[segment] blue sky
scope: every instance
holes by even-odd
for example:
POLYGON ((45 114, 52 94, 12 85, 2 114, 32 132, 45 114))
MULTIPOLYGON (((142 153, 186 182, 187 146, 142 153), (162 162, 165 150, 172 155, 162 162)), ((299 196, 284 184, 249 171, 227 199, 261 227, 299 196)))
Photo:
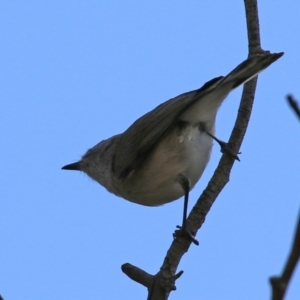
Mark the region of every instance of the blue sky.
MULTIPOLYGON (((2 168, 0 196, 1 202, 0 235, 0 292, 5 300, 70 299, 146 299, 146 290, 126 277, 119 267, 128 261, 151 273, 157 273, 172 239, 172 231, 181 222, 182 200, 156 208, 143 207, 118 198, 80 172, 67 172, 60 169, 63 165, 76 161, 89 148, 100 141, 125 130, 134 120, 164 101, 181 93, 197 88, 212 78, 227 73, 247 57, 247 38, 243 1, 115 1, 2 1, 0 5, 0 53, 1 99, 0 122, 2 168)), ((220 195, 197 236, 201 246, 192 246, 181 262, 178 270, 185 271, 170 299, 268 299, 270 294, 268 278, 281 272, 290 246, 299 209, 299 141, 300 124, 284 100, 286 93, 293 93, 300 101, 299 70, 300 59, 299 24, 300 6, 297 0, 259 2, 262 46, 273 52, 285 51, 285 56, 260 75, 252 118, 241 151, 241 162, 234 165, 230 181, 220 195)), ((231 94, 220 109, 217 120, 217 137, 227 140, 234 124, 241 92, 239 88, 231 94)), ((190 208, 205 187, 220 158, 219 146, 215 144, 210 162, 201 180, 191 194, 190 208)), ((300 270, 298 266, 286 299, 298 299, 300 292, 300 270)))

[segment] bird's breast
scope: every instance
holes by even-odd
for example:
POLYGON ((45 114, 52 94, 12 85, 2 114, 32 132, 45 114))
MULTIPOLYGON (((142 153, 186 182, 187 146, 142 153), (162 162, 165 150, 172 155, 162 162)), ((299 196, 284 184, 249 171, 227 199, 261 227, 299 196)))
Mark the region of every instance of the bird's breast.
POLYGON ((212 146, 212 138, 208 136, 205 132, 201 131, 199 124, 191 124, 184 122, 174 128, 157 146, 141 167, 130 175, 124 182, 122 186, 121 196, 133 202, 149 206, 155 206, 170 202, 183 196, 184 192, 182 188, 176 179, 178 174, 184 174, 190 181, 192 187, 197 183, 205 168, 209 159, 212 146))

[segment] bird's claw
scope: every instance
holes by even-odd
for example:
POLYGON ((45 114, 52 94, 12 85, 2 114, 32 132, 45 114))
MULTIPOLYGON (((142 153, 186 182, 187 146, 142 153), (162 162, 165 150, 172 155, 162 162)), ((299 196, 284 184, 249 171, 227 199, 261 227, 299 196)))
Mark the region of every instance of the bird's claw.
POLYGON ((182 226, 177 225, 176 228, 179 228, 173 233, 173 237, 174 239, 176 238, 183 237, 191 241, 196 245, 198 246, 199 244, 199 242, 191 232, 185 228, 183 230, 182 226))
POLYGON ((218 141, 219 145, 220 145, 221 149, 220 151, 224 154, 227 154, 234 158, 235 160, 240 161, 240 160, 238 156, 239 153, 240 155, 241 153, 242 152, 238 152, 238 154, 237 154, 235 154, 230 147, 229 144, 223 141, 218 141))

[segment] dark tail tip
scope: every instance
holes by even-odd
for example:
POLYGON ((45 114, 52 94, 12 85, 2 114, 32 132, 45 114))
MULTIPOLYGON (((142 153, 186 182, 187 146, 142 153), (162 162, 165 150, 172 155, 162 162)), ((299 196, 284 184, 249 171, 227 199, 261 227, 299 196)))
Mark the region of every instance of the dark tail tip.
POLYGON ((279 58, 284 55, 284 52, 280 52, 278 53, 274 53, 274 56, 278 58, 279 58))
POLYGON ((80 164, 80 162, 74 162, 76 163, 69 164, 62 167, 63 170, 74 170, 81 171, 80 164))
POLYGON ((278 52, 280 53, 275 53, 271 54, 271 60, 270 64, 274 62, 284 55, 284 52, 278 52))

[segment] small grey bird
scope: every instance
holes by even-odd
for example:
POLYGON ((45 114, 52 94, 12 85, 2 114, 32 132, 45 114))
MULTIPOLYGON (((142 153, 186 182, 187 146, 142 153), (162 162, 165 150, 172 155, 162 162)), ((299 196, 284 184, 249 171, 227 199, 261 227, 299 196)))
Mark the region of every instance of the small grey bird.
POLYGON ((218 108, 232 90, 254 77, 282 56, 284 53, 264 53, 250 58, 244 61, 225 77, 221 76, 208 81, 199 89, 182 94, 161 104, 138 119, 124 132, 102 141, 87 151, 80 161, 65 166, 61 169, 82 171, 105 187, 109 192, 135 203, 148 206, 156 206, 164 204, 185 196, 184 206, 183 229, 185 229, 185 221, 186 217, 189 191, 193 188, 200 178, 209 160, 214 138, 220 144, 224 151, 230 153, 225 143, 214 137, 215 129, 215 121, 218 108))

